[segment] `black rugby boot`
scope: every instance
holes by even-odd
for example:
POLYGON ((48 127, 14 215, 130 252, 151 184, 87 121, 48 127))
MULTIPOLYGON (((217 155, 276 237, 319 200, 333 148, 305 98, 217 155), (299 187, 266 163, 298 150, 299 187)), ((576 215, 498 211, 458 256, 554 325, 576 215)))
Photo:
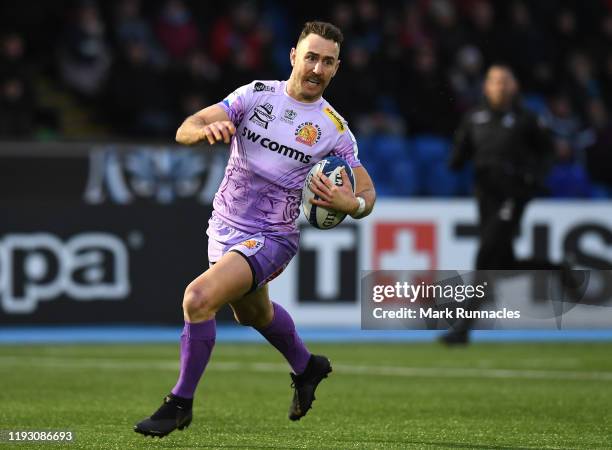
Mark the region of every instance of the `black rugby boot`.
POLYGON ((302 374, 296 375, 292 373, 290 374, 293 381, 292 386, 294 389, 294 396, 289 411, 289 419, 293 421, 298 420, 305 415, 311 407, 312 403, 315 399, 315 391, 318 385, 332 370, 331 363, 325 356, 317 355, 311 355, 307 366, 305 370, 302 374))
POLYGON ((192 399, 186 399, 169 394, 165 397, 162 405, 154 414, 138 423, 134 427, 134 431, 143 435, 162 438, 176 429, 182 430, 190 425, 192 418, 192 399))

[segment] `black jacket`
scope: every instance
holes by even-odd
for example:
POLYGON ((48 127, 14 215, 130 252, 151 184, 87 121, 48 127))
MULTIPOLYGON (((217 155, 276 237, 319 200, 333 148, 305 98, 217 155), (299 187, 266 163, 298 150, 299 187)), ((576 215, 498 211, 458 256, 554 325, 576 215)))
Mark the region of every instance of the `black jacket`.
POLYGON ((553 153, 553 142, 547 130, 533 113, 517 105, 506 111, 496 111, 485 105, 467 114, 455 134, 454 145, 449 164, 452 169, 458 170, 469 160, 473 161, 475 169, 476 190, 499 191, 506 196, 532 196, 539 188, 553 153))

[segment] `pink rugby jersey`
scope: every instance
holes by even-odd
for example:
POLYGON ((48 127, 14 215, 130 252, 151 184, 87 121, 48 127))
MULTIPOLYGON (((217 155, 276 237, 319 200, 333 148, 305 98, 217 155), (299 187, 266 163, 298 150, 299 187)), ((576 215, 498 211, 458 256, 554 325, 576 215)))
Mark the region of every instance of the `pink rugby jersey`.
POLYGON ((322 98, 313 103, 298 102, 286 93, 286 81, 255 81, 236 90, 219 103, 236 127, 236 133, 231 140, 231 151, 223 180, 214 198, 214 216, 234 227, 245 232, 273 231, 286 232, 296 231, 296 220, 300 213, 301 192, 306 175, 313 165, 326 156, 333 155, 345 159, 352 168, 360 166, 357 144, 344 119, 322 98))

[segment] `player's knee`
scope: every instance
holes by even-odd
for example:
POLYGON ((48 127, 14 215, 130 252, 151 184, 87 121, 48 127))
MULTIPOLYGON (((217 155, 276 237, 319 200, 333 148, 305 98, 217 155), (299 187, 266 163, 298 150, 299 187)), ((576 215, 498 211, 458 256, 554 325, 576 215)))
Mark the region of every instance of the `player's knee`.
POLYGON ((186 287, 182 304, 185 315, 189 317, 214 314, 216 312, 214 299, 212 294, 212 290, 202 283, 196 284, 193 283, 186 287))

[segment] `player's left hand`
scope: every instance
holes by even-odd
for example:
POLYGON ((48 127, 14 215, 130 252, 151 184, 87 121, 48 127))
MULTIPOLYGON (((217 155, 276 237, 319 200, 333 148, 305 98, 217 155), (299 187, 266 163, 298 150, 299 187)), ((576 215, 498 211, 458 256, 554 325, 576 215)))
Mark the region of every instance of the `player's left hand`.
POLYGON ((351 214, 358 208, 359 204, 353 192, 350 180, 343 167, 340 172, 342 179, 342 186, 335 185, 328 177, 321 173, 318 174, 312 178, 310 186, 311 191, 317 195, 320 199, 310 199, 310 203, 317 206, 320 206, 349 214, 351 214))

